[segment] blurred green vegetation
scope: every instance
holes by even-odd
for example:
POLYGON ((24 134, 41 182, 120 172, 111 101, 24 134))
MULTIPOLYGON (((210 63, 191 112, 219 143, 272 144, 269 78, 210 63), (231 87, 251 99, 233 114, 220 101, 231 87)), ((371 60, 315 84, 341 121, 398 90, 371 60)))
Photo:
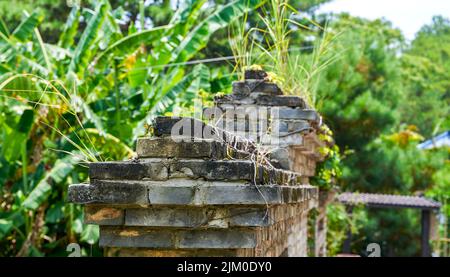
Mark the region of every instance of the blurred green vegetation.
MULTIPOLYGON (((233 61, 190 64, 185 62, 206 58, 226 57, 234 54, 229 45, 231 23, 241 22, 247 12, 247 29, 253 26, 264 26, 257 15, 262 13, 262 1, 208 1, 204 0, 154 1, 148 5, 143 1, 107 0, 79 1, 80 5, 67 5, 78 1, 24 1, 0 1, 0 125, 0 256, 67 256, 66 247, 70 242, 81 243, 83 255, 102 255, 97 246, 98 228, 82 224, 83 213, 80 206, 66 203, 67 185, 87 180, 86 163, 99 160, 120 160, 132 157, 135 139, 146 133, 146 126, 155 115, 191 111, 197 96, 208 103, 217 92, 230 92, 232 81, 237 79, 233 61)), ((327 0, 289 1, 291 6, 305 12, 305 18, 295 18, 308 28, 288 25, 292 31, 289 42, 295 61, 305 66, 326 64, 314 77, 308 93, 314 94, 314 104, 331 130, 338 147, 333 148, 331 158, 318 167, 320 178, 316 184, 325 188, 334 176, 342 190, 400 194, 423 194, 447 204, 450 196, 449 148, 418 150, 417 144, 449 129, 450 53, 450 21, 437 15, 430 25, 424 26, 412 42, 405 41, 402 33, 385 20, 367 20, 346 15, 318 15, 316 7, 327 0), (317 47, 320 43, 327 48, 317 56, 317 47), (310 19, 314 20, 326 28, 317 28, 310 19), (332 35, 330 40, 323 44, 328 34, 332 35)), ((420 255, 420 214, 414 211, 376 210, 358 210, 351 219, 342 206, 334 205, 329 208, 329 253, 340 253, 347 226, 351 226, 355 233, 354 251, 361 254, 369 242, 380 242, 383 255, 420 255)), ((442 210, 447 220, 450 216, 450 208, 446 204, 442 210)), ((441 234, 448 233, 448 225, 440 225, 441 234)))
MULTIPOLYGON (((343 173, 340 182, 343 190, 350 191, 413 195, 427 195, 447 204, 449 195, 447 190, 450 177, 449 172, 449 149, 418 150, 417 144, 449 129, 450 86, 447 51, 448 47, 445 43, 450 37, 450 22, 440 17, 435 17, 431 25, 423 27, 413 42, 407 43, 399 30, 393 29, 389 22, 381 20, 371 21, 352 17, 344 14, 331 19, 330 28, 344 31, 333 46, 340 55, 339 60, 328 67, 320 79, 318 108, 325 117, 325 121, 334 132, 336 142, 346 154, 343 164, 343 173)), ((365 245, 371 242, 379 242, 382 247, 382 255, 397 255, 406 256, 419 255, 420 211, 370 211, 368 217, 369 221, 355 239, 354 249, 356 253, 364 254, 365 245)), ((448 206, 444 206, 443 211, 448 219, 448 206)))

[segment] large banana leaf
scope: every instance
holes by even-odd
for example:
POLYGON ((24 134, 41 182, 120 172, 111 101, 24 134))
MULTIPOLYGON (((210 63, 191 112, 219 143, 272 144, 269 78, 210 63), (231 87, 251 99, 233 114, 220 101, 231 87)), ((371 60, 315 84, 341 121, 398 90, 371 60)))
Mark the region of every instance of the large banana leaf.
POLYGON ((10 33, 9 35, 9 31, 6 25, 2 19, 0 17, 0 34, 1 32, 4 36, 9 37, 10 33))
POLYGON ((113 14, 114 13, 108 12, 104 23, 103 26, 100 36, 99 46, 101 50, 106 49, 111 43, 120 39, 123 37, 119 24, 116 21, 116 19, 113 14))
POLYGON ((1 66, 12 69, 8 72, 19 72, 19 70, 25 71, 29 73, 36 72, 44 76, 48 76, 49 70, 44 66, 35 60, 24 55, 20 52, 19 48, 14 41, 13 37, 9 38, 4 35, 0 32, 0 58, 1 66))
POLYGON ((186 2, 186 6, 183 10, 179 10, 171 19, 170 23, 174 25, 173 32, 175 34, 178 36, 185 36, 187 32, 191 29, 199 15, 200 8, 208 1, 204 0, 190 0, 186 2))
MULTIPOLYGON (((36 61, 23 55, 19 54, 17 55, 18 63, 22 72, 24 71, 28 73, 31 73, 36 72, 40 74, 38 75, 44 76, 48 76, 50 72, 49 72, 48 68, 47 68, 36 61)), ((16 72, 20 72, 19 70, 16 72)))
POLYGON ((34 30, 34 34, 36 49, 34 53, 35 58, 40 64, 44 64, 49 73, 53 72, 52 71, 53 66, 50 60, 46 46, 44 42, 38 29, 36 27, 34 30))
POLYGON ((45 43, 45 47, 49 54, 54 60, 58 61, 63 60, 66 58, 72 58, 72 53, 67 49, 53 44, 49 44, 45 43))
POLYGON ((265 1, 249 0, 235 0, 224 6, 209 16, 188 34, 183 40, 174 52, 172 60, 176 63, 184 62, 192 58, 197 52, 205 47, 211 35, 218 30, 222 28, 227 27, 230 23, 243 15, 247 12, 256 8, 262 5, 265 1))
POLYGON ((134 64, 130 69, 127 74, 128 79, 131 87, 134 88, 144 83, 147 77, 148 71, 146 60, 144 58, 142 54, 135 54, 135 56, 134 56, 136 60, 134 64))
POLYGON ((94 225, 88 224, 83 230, 81 234, 80 240, 81 242, 85 242, 91 245, 92 245, 98 241, 99 237, 99 227, 98 225, 94 225))
POLYGON ((12 35, 16 38, 21 41, 25 41, 33 32, 34 30, 39 24, 42 19, 42 15, 41 17, 37 12, 33 12, 33 13, 25 18, 13 32, 12 35))
POLYGON ((20 155, 20 151, 23 143, 25 143, 28 138, 31 127, 34 121, 34 112, 30 109, 26 109, 22 114, 18 123, 14 128, 10 128, 6 126, 3 126, 4 132, 4 139, 2 147, 2 154, 8 162, 13 162, 18 159, 20 155))
POLYGON ((199 64, 195 66, 193 70, 194 70, 196 77, 196 78, 189 89, 190 90, 197 93, 202 90, 208 92, 209 92, 211 88, 210 83, 210 71, 208 67, 203 64, 199 64))
POLYGON ((176 12, 172 18, 169 24, 173 25, 173 28, 167 29, 163 35, 166 40, 162 41, 156 41, 154 44, 154 52, 158 53, 158 57, 149 61, 152 67, 152 73, 156 74, 163 70, 165 65, 169 63, 172 57, 173 52, 182 39, 192 28, 194 24, 199 17, 199 12, 202 6, 205 4, 206 0, 191 0, 186 2, 185 8, 176 12))
POLYGON ((13 222, 12 220, 4 219, 0 219, 0 240, 4 238, 3 237, 9 233, 9 232, 13 227, 13 222))
POLYGON ((57 160, 54 166, 34 188, 22 204, 22 207, 29 210, 35 210, 45 201, 46 201, 51 192, 52 188, 50 184, 50 180, 54 180, 56 183, 60 183, 71 173, 74 168, 75 164, 79 162, 79 160, 73 156, 68 156, 62 159, 57 160))
POLYGON ((172 27, 169 25, 154 28, 129 35, 119 40, 111 45, 96 58, 97 67, 101 67, 106 61, 110 54, 114 54, 122 56, 126 53, 131 53, 141 44, 145 43, 149 43, 160 39, 165 29, 172 27))
POLYGON ((83 76, 84 71, 87 67, 89 62, 89 58, 91 57, 93 45, 97 38, 97 34, 98 34, 106 17, 108 10, 109 5, 107 5, 105 1, 101 1, 94 13, 89 20, 87 26, 82 35, 74 52, 73 57, 70 63, 69 67, 69 71, 77 73, 79 77, 83 76))
POLYGON ((72 9, 66 22, 64 26, 64 28, 59 40, 58 45, 63 48, 68 48, 74 44, 74 39, 77 33, 78 28, 79 24, 79 16, 80 14, 78 5, 75 5, 72 9))

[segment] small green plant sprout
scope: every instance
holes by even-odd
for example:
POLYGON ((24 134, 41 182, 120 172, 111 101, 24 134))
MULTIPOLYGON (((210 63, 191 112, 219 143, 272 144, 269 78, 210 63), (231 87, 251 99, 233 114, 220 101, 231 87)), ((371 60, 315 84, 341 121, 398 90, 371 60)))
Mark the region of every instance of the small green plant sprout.
POLYGON ((285 79, 279 75, 271 71, 270 70, 267 74, 266 80, 273 83, 277 84, 280 87, 282 87, 284 82, 285 82, 285 79))
POLYGON ((224 96, 228 94, 222 91, 219 92, 218 91, 215 95, 216 97, 220 97, 219 98, 224 96))
POLYGON ((319 153, 325 158, 322 162, 318 164, 316 171, 316 176, 312 178, 311 182, 318 186, 322 189, 327 190, 331 189, 336 183, 338 178, 342 175, 342 170, 340 150, 338 146, 334 143, 333 136, 333 132, 325 124, 320 127, 320 131, 318 135, 319 140, 323 142, 325 145, 319 148, 319 153))

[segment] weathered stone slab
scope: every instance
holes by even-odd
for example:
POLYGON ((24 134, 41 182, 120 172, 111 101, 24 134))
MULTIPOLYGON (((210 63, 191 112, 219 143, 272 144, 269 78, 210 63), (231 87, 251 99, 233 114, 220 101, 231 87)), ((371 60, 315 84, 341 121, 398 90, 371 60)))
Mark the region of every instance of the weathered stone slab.
POLYGON ((92 193, 92 186, 89 184, 73 184, 68 186, 68 202, 83 204, 91 203, 96 201, 93 194, 92 193))
POLYGON ((253 92, 250 97, 255 99, 255 101, 257 105, 266 106, 276 106, 297 107, 302 109, 306 108, 306 104, 304 100, 301 98, 297 96, 287 96, 281 95, 283 96, 254 93, 253 92))
POLYGON ((262 204, 278 204, 283 203, 283 191, 289 191, 290 189, 286 187, 282 188, 281 186, 253 186, 244 185, 242 186, 235 186, 231 187, 227 186, 212 186, 208 187, 203 190, 204 196, 204 203, 215 205, 223 205, 232 203, 241 205, 262 204))
POLYGON ((205 126, 205 123, 197 119, 192 118, 188 117, 177 117, 157 116, 153 122, 152 126, 154 131, 154 135, 158 137, 168 135, 174 135, 185 136, 196 137, 196 133, 201 132, 205 126), (173 129, 177 125, 184 126, 184 134, 182 134, 173 129))
MULTIPOLYGON (((303 134, 300 133, 310 131, 310 123, 306 120, 285 119, 273 118, 270 128, 267 125, 268 120, 264 122, 260 120, 252 122, 251 118, 240 118, 236 122, 234 114, 232 117, 234 121, 229 121, 229 111, 233 114, 237 111, 227 109, 223 118, 217 122, 219 135, 222 139, 222 142, 211 140, 203 140, 195 142, 185 138, 179 142, 173 141, 169 137, 148 139, 146 138, 141 139, 138 145, 150 145, 148 153, 143 153, 138 150, 138 154, 142 154, 143 157, 158 156, 169 158, 177 155, 182 158, 186 155, 186 158, 200 158, 221 159, 225 158, 246 159, 248 155, 234 151, 227 148, 224 142, 231 143, 241 150, 245 144, 243 138, 252 140, 265 145, 300 145, 303 141, 303 134), (228 130, 224 134, 220 129, 228 130), (233 142, 238 139, 238 143, 233 142)), ((238 108, 245 112, 253 110, 247 114, 255 114, 255 106, 242 106, 238 108)), ((277 116, 278 112, 273 112, 273 116, 277 116)), ((287 109, 291 111, 296 109, 287 109)), ((170 124, 174 122, 169 120, 170 124)))
POLYGON ((190 248, 213 249, 222 248, 226 249, 233 248, 253 248, 257 246, 257 241, 256 232, 251 230, 231 229, 225 229, 221 230, 202 230, 182 231, 176 234, 179 241, 178 248, 190 248))
MULTIPOLYGON (((175 178, 186 178, 212 180, 248 181, 252 182, 283 185, 284 184, 296 185, 296 181, 300 179, 300 175, 289 171, 275 171, 267 168, 259 167, 255 178, 254 172, 255 168, 253 162, 246 160, 206 160, 190 159, 186 160, 166 159, 142 159, 124 162, 118 162, 94 163, 90 165, 91 181, 100 180, 147 180, 162 181, 175 178)), ((239 155, 232 152, 230 157, 238 157, 242 158, 244 154, 239 155)))
POLYGON ((71 185, 69 188, 69 201, 76 203, 109 204, 146 205, 184 205, 188 206, 221 205, 260 205, 290 203, 294 203, 301 202, 317 194, 317 188, 305 185, 299 186, 290 186, 268 185, 257 186, 248 184, 244 184, 224 182, 215 182, 199 181, 184 179, 185 180, 153 181, 95 181, 95 183, 90 185, 71 185), (80 190, 84 193, 85 197, 79 197, 80 190))
POLYGON ((305 199, 305 201, 291 205, 289 204, 264 206, 266 205, 260 205, 255 207, 238 205, 230 206, 191 206, 187 207, 167 206, 161 206, 123 207, 110 207, 103 205, 87 205, 85 212, 85 223, 92 224, 114 226, 155 227, 194 228, 213 228, 248 227, 266 227, 274 224, 279 221, 285 220, 296 215, 300 211, 304 209, 301 205, 311 199, 305 199))
POLYGON ((195 205, 199 206, 206 205, 239 205, 243 204, 264 205, 267 203, 273 204, 277 204, 282 202, 281 186, 275 186, 272 187, 266 186, 260 188, 261 194, 253 185, 243 185, 214 182, 200 182, 188 185, 188 182, 183 182, 187 185, 177 185, 173 184, 167 185, 152 186, 149 192, 149 203, 155 205, 195 205))
POLYGON ((192 186, 180 184, 172 184, 167 185, 157 185, 149 186, 148 191, 148 204, 155 205, 191 205, 195 203, 195 195, 197 191, 197 186, 192 186))
POLYGON ((272 118, 277 119, 289 119, 300 120, 319 121, 320 117, 315 110, 307 110, 296 108, 280 108, 276 110, 273 110, 272 117, 272 118))
POLYGON ((255 93, 257 92, 276 95, 280 95, 283 94, 280 88, 274 83, 264 82, 266 81, 260 80, 248 80, 244 81, 233 82, 233 87, 232 89, 234 94, 242 94, 247 95, 251 93, 255 93))
POLYGON ((268 74, 263 70, 246 70, 244 74, 244 78, 247 79, 254 79, 263 80, 268 77, 268 74))
MULTIPOLYGON (((255 105, 236 105, 222 104, 218 106, 222 109, 223 115, 218 122, 236 121, 247 122, 264 122, 268 121, 274 124, 282 124, 282 122, 293 123, 308 122, 308 123, 312 122, 318 124, 321 118, 315 110, 310 110, 298 108, 272 106, 270 107, 263 107, 255 105)), ((222 123, 218 126, 225 129, 229 128, 222 123)))
POLYGON ((207 210, 203 208, 193 208, 185 209, 166 207, 160 208, 150 207, 148 208, 140 208, 128 209, 126 210, 125 225, 130 226, 151 226, 158 227, 162 226, 171 227, 198 227, 203 225, 208 222, 207 210))
MULTIPOLYGON (((219 105, 220 110, 221 114, 221 118, 228 117, 228 119, 233 119, 240 118, 245 119, 243 118, 248 117, 250 121, 261 120, 263 116, 267 116, 270 109, 270 107, 261 107, 257 105, 252 105, 248 104, 236 105, 234 102, 229 104, 223 104, 219 105)), ((268 120, 265 117, 264 120, 268 120)))
POLYGON ((295 132, 291 133, 282 133, 276 134, 276 133, 263 136, 261 136, 260 141, 261 144, 268 146, 270 145, 274 147, 287 147, 292 145, 293 146, 301 144, 303 141, 303 136, 302 132, 295 132))
POLYGON ((253 208, 245 207, 241 208, 237 207, 235 208, 230 208, 230 215, 229 222, 230 226, 244 226, 251 227, 260 226, 262 227, 271 225, 271 217, 267 207, 263 208, 253 208))
MULTIPOLYGON (((271 134, 274 135, 285 136, 291 133, 296 132, 306 132, 312 129, 311 125, 308 121, 304 120, 288 120, 282 119, 271 121, 269 126, 268 121, 257 121, 253 122, 244 119, 231 121, 225 118, 226 121, 219 121, 217 126, 223 126, 227 131, 232 132, 239 136, 248 138, 251 135, 267 135, 271 134)), ((301 144, 301 141, 297 142, 301 144)))
MULTIPOLYGON (((221 129, 228 131, 228 127, 222 121, 222 117, 212 125, 208 125, 195 119, 190 118, 166 117, 158 117, 154 122, 155 132, 159 133, 157 138, 142 138, 139 143, 157 143, 148 141, 149 140, 163 139, 159 141, 162 145, 166 143, 171 144, 177 143, 181 141, 186 144, 196 141, 197 144, 203 140, 207 143, 213 143, 212 148, 217 151, 212 154, 214 159, 228 158, 223 154, 226 153, 232 157, 241 159, 245 157, 228 149, 224 143, 237 138, 230 134, 226 135, 221 129), (187 135, 181 137, 181 133, 175 136, 175 140, 170 141, 170 138, 167 137, 171 135, 171 130, 175 124, 179 124, 180 120, 186 125, 191 126, 196 122, 203 124, 200 129, 189 131, 187 135), (158 138, 162 136, 166 138, 158 138)), ((206 158, 202 156, 208 157, 208 154, 198 154, 199 158, 206 158)), ((263 126, 264 122, 260 122, 259 125, 263 126)), ((254 114, 253 110, 248 113, 250 114, 254 114)), ((159 152, 157 156, 163 156, 159 152)), ((252 126, 255 125, 254 122, 251 122, 252 126)), ((185 146, 190 148, 189 144, 185 146)), ((267 126, 266 122, 264 126, 267 126)))
POLYGON ((140 248, 144 247, 155 248, 171 248, 175 247, 175 241, 172 233, 162 229, 152 229, 133 227, 122 227, 100 226, 100 232, 99 247, 135 247, 140 248))
POLYGON ((308 121, 304 120, 279 120, 277 124, 274 125, 278 125, 278 129, 280 133, 288 133, 295 132, 303 130, 308 130, 312 127, 311 126, 308 121))
POLYGON ((252 162, 240 160, 236 161, 231 160, 215 161, 191 160, 181 160, 170 164, 170 177, 177 177, 203 178, 207 180, 244 180, 251 181, 254 177, 254 166, 252 162))
POLYGON ((147 186, 143 183, 131 183, 128 181, 101 181, 91 180, 91 184, 78 184, 70 185, 68 191, 68 202, 84 204, 92 203, 99 204, 132 204, 141 205, 148 204, 148 199, 147 186))
POLYGON ((155 160, 155 162, 134 160, 132 161, 110 162, 98 162, 89 164, 89 173, 90 179, 120 179, 137 180, 142 179, 149 178, 153 180, 167 180, 169 176, 168 173, 168 166, 161 161, 155 160))
POLYGON ((137 142, 137 149, 136 151, 139 158, 208 158, 221 159, 225 157, 225 148, 219 142, 212 140, 190 141, 183 140, 179 141, 175 141, 169 137, 159 137, 157 138, 139 138, 137 142))
POLYGON ((256 232, 248 229, 243 229, 185 230, 180 229, 170 230, 166 228, 126 227, 100 226, 100 236, 99 247, 119 247, 142 248, 172 248, 191 249, 195 248, 208 249, 223 249, 246 248, 254 248, 257 244, 257 239, 256 232))
POLYGON ((256 99, 252 98, 247 95, 238 94, 240 95, 234 94, 226 94, 228 95, 224 95, 216 96, 214 98, 214 102, 220 109, 224 105, 236 104, 237 105, 247 105, 256 104, 256 99))
POLYGON ((243 94, 236 94, 217 96, 214 100, 218 107, 223 108, 227 108, 227 106, 223 106, 224 104, 233 105, 249 105, 270 106, 291 107, 305 109, 307 106, 303 99, 299 97, 295 96, 273 95, 271 94, 254 92, 244 97, 243 94))

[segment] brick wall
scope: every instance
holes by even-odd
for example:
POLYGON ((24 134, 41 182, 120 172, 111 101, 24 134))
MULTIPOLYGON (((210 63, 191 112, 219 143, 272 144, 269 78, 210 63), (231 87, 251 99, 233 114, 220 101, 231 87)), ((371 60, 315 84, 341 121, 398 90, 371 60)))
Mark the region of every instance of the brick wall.
MULTIPOLYGON (((319 207, 319 189, 308 184, 308 179, 315 174, 315 165, 321 158, 317 151, 321 144, 316 135, 321 117, 298 97, 284 96, 277 85, 265 81, 263 72, 247 72, 245 81, 233 83, 233 94, 217 98, 215 109, 204 111, 205 119, 210 119, 210 124, 187 118, 158 117, 153 124, 154 136, 139 139, 137 143, 137 159, 128 161, 93 163, 89 165, 90 182, 86 184, 74 184, 69 187, 69 201, 85 205, 85 223, 100 225, 100 246, 104 248, 106 256, 291 256, 326 255, 322 252, 308 253, 308 219, 310 210, 319 207)), ((321 241, 316 248, 324 247, 321 241)), ((321 233, 326 226, 322 224, 321 233)))

